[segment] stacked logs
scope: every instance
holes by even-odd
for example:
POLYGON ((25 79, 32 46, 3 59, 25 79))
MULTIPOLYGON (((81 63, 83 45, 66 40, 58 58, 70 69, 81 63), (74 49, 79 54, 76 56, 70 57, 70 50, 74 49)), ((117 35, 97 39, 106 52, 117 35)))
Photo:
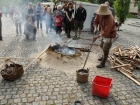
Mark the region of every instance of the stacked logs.
POLYGON ((118 46, 117 46, 111 49, 110 53, 108 58, 111 66, 110 68, 112 69, 116 69, 132 80, 139 85, 140 85, 140 82, 138 82, 138 77, 131 72, 135 69, 140 69, 140 48, 137 46, 130 46, 127 48, 123 47, 125 46, 120 45, 118 46))

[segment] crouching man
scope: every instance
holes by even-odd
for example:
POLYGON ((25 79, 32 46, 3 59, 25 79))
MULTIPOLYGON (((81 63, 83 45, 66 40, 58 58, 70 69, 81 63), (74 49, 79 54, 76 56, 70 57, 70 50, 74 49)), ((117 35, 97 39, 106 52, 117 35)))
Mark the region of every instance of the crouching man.
POLYGON ((33 40, 36 40, 36 34, 37 30, 35 25, 34 25, 31 17, 28 17, 26 22, 24 26, 24 34, 26 35, 26 39, 29 39, 30 34, 33 38, 33 40))
POLYGON ((114 18, 110 10, 109 10, 107 5, 105 4, 101 4, 99 8, 96 12, 97 15, 96 16, 94 22, 94 33, 96 34, 98 31, 98 25, 100 26, 101 30, 101 31, 100 35, 96 36, 94 36, 93 41, 95 41, 99 38, 101 37, 102 40, 101 41, 100 47, 102 48, 103 52, 103 56, 97 60, 101 61, 101 62, 98 66, 97 64, 97 68, 104 68, 105 66, 106 61, 108 57, 109 51, 112 45, 113 38, 117 37, 116 36, 116 28, 114 18))

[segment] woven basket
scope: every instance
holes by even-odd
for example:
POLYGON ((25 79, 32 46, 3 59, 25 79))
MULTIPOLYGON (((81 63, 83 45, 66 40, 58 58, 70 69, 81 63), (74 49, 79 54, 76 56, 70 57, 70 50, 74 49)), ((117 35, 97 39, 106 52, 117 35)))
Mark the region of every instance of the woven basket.
MULTIPOLYGON (((2 77, 7 80, 10 81, 14 81, 21 77, 24 72, 23 67, 22 65, 14 63, 13 61, 11 65, 10 63, 10 66, 6 65, 5 67, 1 72, 2 77)), ((10 60, 10 62, 11 62, 11 61, 10 60)))
POLYGON ((77 78, 76 79, 78 83, 87 83, 88 82, 89 70, 90 69, 84 70, 86 69, 81 69, 77 71, 76 72, 77 76, 76 74, 77 78), (87 74, 81 74, 83 75, 79 74, 79 72, 85 72, 87 74))

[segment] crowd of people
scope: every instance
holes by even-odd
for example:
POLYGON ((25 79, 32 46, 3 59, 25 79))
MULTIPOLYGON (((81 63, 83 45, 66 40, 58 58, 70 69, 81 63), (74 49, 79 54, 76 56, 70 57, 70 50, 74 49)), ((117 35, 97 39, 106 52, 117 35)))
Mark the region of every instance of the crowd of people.
MULTIPOLYGON (((38 30, 42 30, 42 21, 45 21, 46 29, 46 34, 50 34, 54 29, 56 31, 56 35, 59 36, 62 32, 63 31, 67 37, 67 38, 71 38, 71 31, 74 30, 75 30, 75 37, 81 38, 80 37, 81 31, 83 28, 84 21, 86 20, 86 15, 87 15, 86 11, 87 10, 82 7, 82 3, 79 4, 79 8, 75 10, 73 5, 74 4, 70 2, 63 5, 64 6, 58 5, 54 5, 54 8, 51 8, 50 5, 42 6, 40 1, 36 5, 30 2, 28 5, 27 9, 23 6, 19 8, 18 7, 10 6, 9 9, 9 15, 11 19, 15 24, 16 29, 16 33, 17 35, 22 34, 22 29, 21 26, 24 20, 25 20, 24 30, 23 32, 26 36, 26 40, 27 38, 28 40, 30 35, 34 36, 33 39, 36 40, 36 33, 38 30), (77 36, 77 32, 79 29, 79 33, 77 36)), ((7 8, 3 7, 4 14, 7 14, 7 8)))

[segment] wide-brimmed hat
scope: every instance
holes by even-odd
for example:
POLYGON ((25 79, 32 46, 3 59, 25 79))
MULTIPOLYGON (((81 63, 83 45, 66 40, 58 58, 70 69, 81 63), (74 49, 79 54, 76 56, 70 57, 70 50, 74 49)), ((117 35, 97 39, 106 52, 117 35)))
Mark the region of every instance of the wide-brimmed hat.
POLYGON ((107 5, 105 4, 101 4, 98 10, 96 10, 96 14, 103 15, 110 15, 112 12, 109 10, 107 5))

